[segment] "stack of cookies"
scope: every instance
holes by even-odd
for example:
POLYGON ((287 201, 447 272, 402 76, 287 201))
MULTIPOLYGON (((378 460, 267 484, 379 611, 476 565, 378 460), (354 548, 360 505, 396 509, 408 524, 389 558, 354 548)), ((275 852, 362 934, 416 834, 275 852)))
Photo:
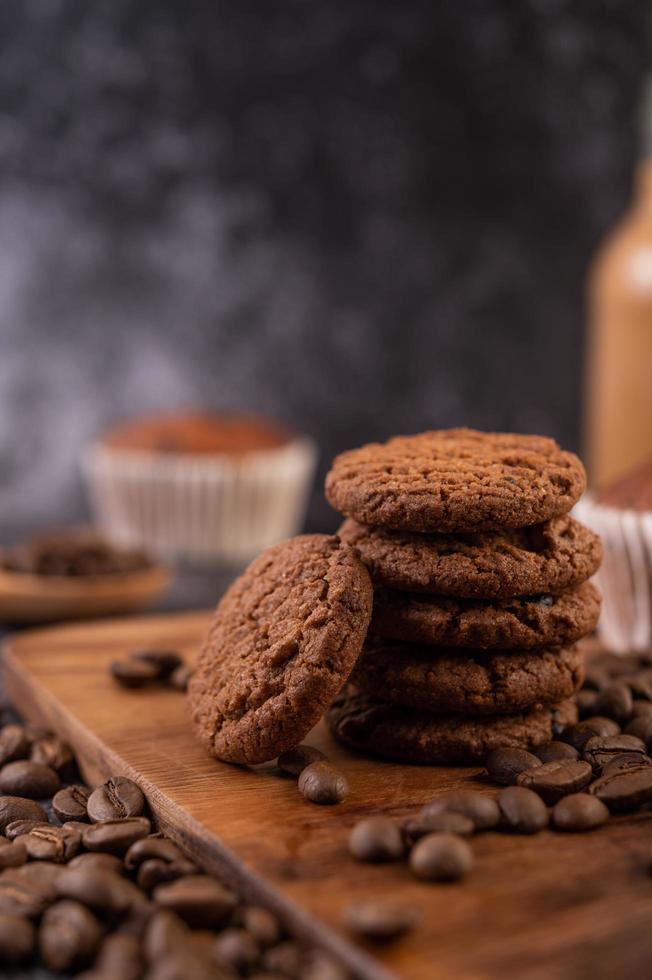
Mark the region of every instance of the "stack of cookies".
POLYGON ((482 433, 462 428, 397 438, 344 453, 336 459, 325 483, 329 502, 347 518, 338 533, 342 541, 358 549, 374 584, 374 609, 369 634, 350 681, 334 702, 327 717, 337 739, 358 749, 401 761, 437 764, 478 762, 494 748, 512 746, 533 749, 553 739, 557 730, 577 720, 573 696, 583 680, 582 653, 576 642, 595 627, 601 606, 598 592, 588 580, 601 561, 600 539, 568 514, 585 489, 585 472, 579 459, 545 437, 482 433))

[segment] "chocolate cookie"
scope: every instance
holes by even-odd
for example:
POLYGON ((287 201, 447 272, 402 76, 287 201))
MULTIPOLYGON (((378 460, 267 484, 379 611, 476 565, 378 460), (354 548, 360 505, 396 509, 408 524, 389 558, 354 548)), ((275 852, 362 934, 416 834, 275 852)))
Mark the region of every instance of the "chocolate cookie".
POLYGON ((574 701, 566 701, 556 706, 540 708, 517 714, 480 718, 467 718, 456 715, 439 715, 391 704, 360 693, 352 685, 348 685, 329 709, 327 720, 332 733, 340 742, 366 753, 404 762, 440 765, 480 763, 490 751, 497 748, 514 747, 533 749, 550 742, 564 727, 576 723, 577 711, 574 701))
POLYGON ((365 639, 372 606, 372 588, 368 573, 356 553, 332 536, 306 535, 283 542, 263 552, 231 586, 219 604, 188 689, 195 734, 211 754, 223 760, 241 763, 260 763, 273 758, 300 742, 321 716, 351 672, 365 639))
POLYGON ((513 713, 544 704, 558 703, 571 697, 580 686, 584 678, 583 654, 577 646, 564 650, 545 650, 533 652, 472 652, 434 649, 430 647, 383 640, 377 637, 367 641, 350 681, 362 692, 398 704, 434 712, 463 714, 468 716, 513 713))
POLYGON ((405 591, 423 592, 455 597, 488 599, 559 592, 582 583, 593 575, 600 565, 602 549, 599 537, 570 516, 565 515, 543 523, 524 528, 451 535, 427 535, 362 525, 351 519, 345 521, 337 532, 340 538, 358 549, 370 572, 374 584, 405 591))
POLYGON ((568 512, 584 491, 586 478, 583 466, 574 454, 562 451, 554 440, 543 437, 496 433, 483 433, 468 429, 432 430, 419 435, 395 437, 384 444, 371 444, 343 453, 336 458, 326 480, 326 496, 334 508, 364 524, 423 532, 447 532, 488 530, 531 525, 568 512))
POLYGON ((477 649, 529 649, 537 647, 568 646, 592 631, 598 620, 600 609, 600 595, 592 583, 588 582, 558 596, 548 595, 507 599, 485 602, 479 600, 443 598, 381 589, 375 590, 372 631, 382 636, 416 643, 477 649))

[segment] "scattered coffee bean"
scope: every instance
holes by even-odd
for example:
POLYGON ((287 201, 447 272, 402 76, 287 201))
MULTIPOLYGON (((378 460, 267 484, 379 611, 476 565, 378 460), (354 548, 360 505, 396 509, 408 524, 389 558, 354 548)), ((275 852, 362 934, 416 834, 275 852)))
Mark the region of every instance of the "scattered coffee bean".
POLYGON ((635 810, 647 803, 652 802, 652 767, 648 765, 643 765, 637 768, 631 768, 623 771, 604 774, 589 786, 588 792, 601 800, 612 812, 627 812, 635 810))
POLYGON ((344 918, 346 927, 356 934, 373 941, 383 943, 395 940, 409 931, 415 926, 418 918, 416 910, 408 906, 394 902, 378 900, 370 900, 350 905, 345 911, 344 918))
POLYGON ((18 796, 0 795, 0 832, 5 832, 8 825, 18 820, 33 820, 39 822, 48 822, 47 814, 41 806, 32 800, 18 796))
POLYGON ((502 748, 491 751, 484 762, 490 779, 500 785, 514 785, 519 773, 532 769, 541 764, 539 759, 531 753, 523 749, 517 748, 502 748))
POLYGON ((328 761, 324 753, 314 747, 309 745, 301 744, 283 753, 278 757, 277 764, 282 771, 294 777, 298 778, 306 767, 314 762, 321 761, 328 761))
POLYGON ((585 832, 603 825, 609 817, 609 810, 600 799, 587 793, 576 793, 565 797, 557 802, 552 811, 551 819, 555 829, 570 832, 585 832))
POLYGON ((431 803, 425 806, 416 817, 407 819, 403 824, 403 835, 407 845, 411 847, 417 841, 432 833, 448 833, 460 836, 469 836, 475 832, 475 826, 472 820, 462 814, 431 803))
POLYGON ((19 841, 6 841, 0 848, 0 870, 17 867, 25 864, 27 860, 27 851, 25 845, 19 841))
POLYGON ((186 860, 180 849, 169 839, 156 836, 149 836, 140 839, 131 845, 124 858, 124 865, 129 870, 133 870, 139 867, 144 861, 154 858, 169 863, 186 860))
POLYGON ((182 949, 188 944, 190 932, 184 921, 170 910, 162 909, 153 913, 147 923, 143 939, 143 950, 145 957, 150 964, 166 959, 178 949, 182 949))
POLYGON ((30 751, 30 758, 33 762, 50 767, 60 774, 70 771, 74 761, 73 753, 70 745, 53 734, 49 733, 44 735, 32 743, 30 751))
POLYGON ((403 856, 404 846, 401 832, 396 823, 387 817, 377 816, 367 818, 358 822, 353 828, 349 837, 349 850, 353 857, 362 861, 376 863, 389 862, 398 860, 403 856))
MULTIPOLYGON (((0 876, 0 913, 23 916, 32 919, 38 918, 45 910, 52 900, 50 888, 45 877, 39 881, 17 874, 32 866, 25 864, 21 867, 6 869, 0 876)), ((34 865, 37 869, 41 865, 34 865)))
POLYGON ((94 969, 97 973, 99 980, 139 980, 143 975, 144 969, 140 938, 123 930, 107 935, 103 940, 94 964, 94 969))
POLYGON ((30 750, 30 744, 26 736, 23 726, 12 724, 7 724, 0 731, 0 767, 11 761, 27 758, 30 750))
POLYGON ((151 829, 150 821, 143 817, 130 817, 119 819, 101 821, 86 827, 82 835, 82 841, 85 848, 90 851, 99 851, 119 855, 124 855, 134 842, 148 835, 151 829))
POLYGON ((299 977, 301 968, 301 952, 297 942, 286 940, 264 952, 261 961, 261 965, 264 971, 275 976, 292 977, 299 977))
POLYGON ((517 780, 517 785, 526 787, 535 791, 546 804, 553 804, 563 797, 571 793, 576 793, 588 785, 594 775, 590 763, 580 760, 562 759, 545 763, 534 769, 520 774, 517 780))
POLYGON ((604 766, 602 770, 603 775, 610 773, 625 771, 629 769, 636 768, 647 765, 652 765, 652 759, 647 755, 641 755, 637 753, 625 753, 611 758, 604 766))
POLYGON ((39 929, 38 938, 39 949, 44 963, 51 969, 58 972, 75 971, 88 964, 95 953, 101 937, 100 925, 94 915, 85 907, 76 901, 62 900, 47 909, 39 929))
POLYGON ((467 791, 463 790, 449 793, 425 805, 422 811, 423 815, 437 804, 441 806, 448 811, 462 815, 472 822, 476 831, 488 830, 497 826, 500 820, 500 810, 494 797, 482 792, 467 791))
POLYGON ((468 843, 459 837, 448 833, 432 833, 418 841, 410 853, 409 862, 410 869, 415 876, 423 880, 449 882, 460 880, 467 875, 474 863, 473 853, 468 843))
POLYGON ((12 841, 23 835, 31 832, 34 828, 41 827, 48 828, 50 825, 45 818, 41 820, 20 820, 12 821, 5 829, 5 835, 8 840, 12 841))
POLYGON ((157 886, 165 882, 170 882, 184 875, 198 873, 198 868, 189 861, 167 862, 160 859, 152 858, 144 861, 139 865, 136 878, 138 884, 145 892, 150 892, 157 886))
POLYGON ((264 949, 278 942, 282 935, 282 928, 276 916, 266 908, 258 906, 251 905, 242 907, 238 920, 249 933, 253 935, 259 946, 264 949))
POLYGON ((544 829, 548 824, 549 817, 547 809, 539 795, 526 787, 520 786, 510 786, 500 791, 498 795, 498 802, 505 825, 508 829, 525 834, 532 834, 544 829))
POLYGON ((169 677, 173 671, 183 665, 183 659, 176 651, 156 650, 140 650, 131 652, 128 659, 132 662, 141 663, 143 662, 153 666, 157 672, 157 678, 162 679, 169 677))
POLYGON ((631 689, 625 682, 617 681, 609 684, 602 688, 596 699, 595 708, 597 715, 612 718, 620 724, 624 723, 630 718, 633 706, 633 698, 631 689))
POLYGON ((596 716, 581 721, 565 730, 561 739, 576 748, 578 752, 582 753, 588 740, 594 737, 606 737, 620 733, 620 726, 611 719, 596 716))
POLYGON ((232 912, 236 904, 235 894, 216 880, 204 875, 191 875, 167 884, 160 885, 154 890, 153 899, 160 907, 174 912, 193 928, 218 928, 232 912))
POLYGON ((84 852, 71 859, 68 864, 68 868, 99 868, 112 871, 117 874, 122 874, 124 868, 123 863, 118 856, 105 853, 97 852, 84 852))
POLYGON ((111 675, 121 686, 131 689, 141 688, 159 679, 158 670, 156 666, 145 661, 133 660, 119 660, 111 663, 109 669, 111 675))
POLYGON ((63 864, 75 856, 81 845, 81 836, 77 831, 50 825, 38 825, 27 833, 16 838, 15 843, 22 843, 26 849, 28 857, 32 860, 45 860, 63 864))
POLYGON ((78 784, 74 784, 57 791, 52 800, 52 807, 56 815, 62 822, 71 821, 84 821, 88 819, 87 812, 87 803, 91 793, 87 787, 78 784))
POLYGON ((605 737, 595 737, 588 740, 584 747, 583 756, 586 761, 590 763, 594 770, 598 772, 612 759, 617 756, 628 753, 634 753, 643 756, 647 756, 647 750, 644 742, 632 735, 619 734, 605 737))
POLYGON ((298 784, 299 790, 305 798, 314 803, 322 805, 331 805, 336 804, 344 800, 348 793, 348 783, 344 775, 329 763, 321 760, 310 764, 300 773, 298 784))
POLYGON ((137 817, 143 813, 145 806, 144 795, 136 783, 127 777, 116 776, 108 779, 104 784, 93 791, 87 801, 87 812, 91 821, 96 822, 121 819, 127 817, 137 817))
POLYGON ((29 760, 18 760, 5 764, 0 771, 0 792, 33 799, 40 799, 53 796, 61 786, 59 775, 48 766, 36 763, 29 760))
POLYGON ((0 963, 13 965, 24 962, 32 956, 36 945, 36 931, 33 925, 28 919, 16 914, 0 912, 0 963))
POLYGON ((147 902, 146 896, 131 882, 112 871, 99 867, 84 866, 73 868, 67 867, 62 870, 55 883, 56 892, 60 896, 78 901, 95 911, 116 915, 123 915, 128 912, 143 907, 147 902))
POLYGON ((625 733, 639 738, 645 743, 648 750, 652 747, 652 714, 635 716, 627 725, 625 729, 625 733))
POLYGON ((580 757, 578 750, 568 743, 561 741, 552 741, 536 750, 536 755, 543 764, 550 762, 562 760, 576 760, 580 757))

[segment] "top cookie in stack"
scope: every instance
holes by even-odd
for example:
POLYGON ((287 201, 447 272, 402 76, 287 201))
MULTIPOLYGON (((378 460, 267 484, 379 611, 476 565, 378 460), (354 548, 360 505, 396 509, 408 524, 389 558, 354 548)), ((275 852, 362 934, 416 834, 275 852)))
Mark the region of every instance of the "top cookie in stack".
POLYGON ((588 580, 601 563, 600 539, 567 514, 585 489, 586 479, 581 461, 549 438, 454 429, 398 438, 343 453, 335 461, 325 483, 329 502, 347 517, 339 532, 341 539, 357 548, 376 587, 371 633, 351 684, 333 707, 330 717, 334 732, 347 743, 406 761, 470 763, 498 745, 535 747, 551 738, 558 715, 573 719, 574 705, 568 702, 582 679, 582 658, 574 643, 594 628, 599 614, 599 594, 588 580))

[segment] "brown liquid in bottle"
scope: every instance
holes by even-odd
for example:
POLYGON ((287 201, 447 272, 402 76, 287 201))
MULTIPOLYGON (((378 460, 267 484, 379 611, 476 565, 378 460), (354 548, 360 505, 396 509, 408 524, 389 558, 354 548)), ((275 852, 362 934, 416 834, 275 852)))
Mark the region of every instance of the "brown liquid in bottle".
POLYGON ((623 475, 652 455, 652 157, 639 164, 635 198, 630 209, 608 238, 595 259, 589 281, 589 313, 588 368, 585 413, 586 454, 591 485, 599 487, 623 475))

